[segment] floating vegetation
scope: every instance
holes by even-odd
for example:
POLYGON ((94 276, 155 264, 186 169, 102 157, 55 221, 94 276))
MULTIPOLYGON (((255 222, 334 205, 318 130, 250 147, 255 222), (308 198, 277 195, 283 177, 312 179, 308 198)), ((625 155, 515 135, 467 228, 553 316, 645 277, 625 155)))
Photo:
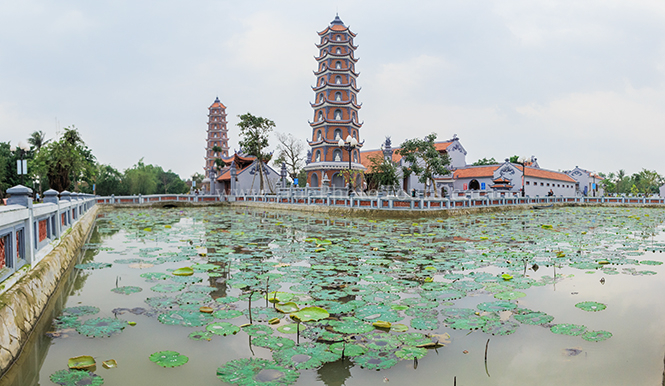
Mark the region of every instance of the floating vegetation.
POLYGON ((186 364, 190 359, 186 356, 174 351, 160 351, 154 353, 150 355, 149 359, 154 363, 162 367, 169 368, 177 367, 186 364))
POLYGON ((159 322, 169 325, 178 325, 190 327, 196 327, 205 325, 213 321, 213 317, 211 315, 197 311, 174 310, 172 311, 160 314, 158 318, 159 322))
POLYGON ((142 288, 135 286, 124 286, 122 287, 118 287, 111 289, 112 292, 120 294, 128 295, 133 293, 137 293, 142 291, 142 288))
POLYGON ((395 355, 389 352, 368 352, 360 356, 354 358, 354 362, 363 368, 373 370, 381 370, 390 368, 397 364, 398 360, 395 355))
POLYGON ((274 351, 290 348, 296 345, 293 340, 287 338, 275 336, 265 335, 261 336, 256 336, 251 340, 252 344, 257 346, 264 347, 268 348, 274 351))
POLYGON ((92 270, 108 268, 112 267, 112 264, 110 263, 92 262, 94 263, 87 263, 79 264, 75 265, 75 268, 83 270, 92 270))
POLYGON ((233 335, 240 331, 240 327, 227 322, 218 322, 216 323, 209 324, 206 328, 207 331, 217 335, 225 336, 229 335, 233 335))
POLYGON ((612 338, 612 333, 611 333, 607 331, 586 331, 582 336, 583 339, 592 342, 597 342, 609 339, 611 336, 612 338))
POLYGON ((97 318, 93 319, 89 319, 76 328, 76 331, 83 335, 90 337, 108 337, 123 330, 127 326, 127 322, 121 320, 110 318, 97 318))
POLYGON ((227 362, 223 366, 218 368, 216 374, 219 379, 225 382, 243 386, 254 386, 258 385, 271 386, 275 386, 290 385, 296 382, 300 375, 298 371, 281 366, 274 362, 258 358, 250 358, 246 359, 238 359, 227 362))
POLYGON ((104 382, 103 378, 96 374, 83 370, 67 369, 69 370, 60 370, 50 375, 50 380, 57 385, 66 386, 76 386, 83 385, 98 386, 103 384, 104 382))
POLYGON ((586 331, 587 327, 582 325, 568 324, 557 324, 549 328, 553 333, 567 335, 577 336, 582 334, 586 331))
POLYGON ((78 316, 93 315, 99 313, 100 309, 96 307, 92 306, 77 306, 73 307, 69 307, 63 310, 63 314, 66 314, 78 316))
POLYGON ((596 302, 590 301, 584 301, 586 302, 582 302, 575 304, 575 308, 576 307, 585 311, 590 312, 595 312, 604 310, 607 306, 604 304, 596 302))
POLYGON ((300 370, 312 369, 320 366, 325 363, 333 362, 341 358, 341 353, 332 352, 328 350, 328 345, 320 343, 308 342, 294 347, 274 352, 273 357, 277 362, 285 366, 300 370))

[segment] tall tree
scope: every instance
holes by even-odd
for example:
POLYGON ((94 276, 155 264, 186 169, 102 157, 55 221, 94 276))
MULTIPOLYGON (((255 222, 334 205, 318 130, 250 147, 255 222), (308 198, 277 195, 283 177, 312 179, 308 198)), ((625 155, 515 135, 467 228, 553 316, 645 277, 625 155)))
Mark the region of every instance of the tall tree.
POLYGON ((121 188, 123 176, 119 171, 110 165, 106 165, 98 164, 97 166, 96 181, 95 179, 96 186, 95 193, 102 196, 109 196, 113 194, 119 195, 125 193, 121 191, 121 188))
POLYGON ((157 186, 158 182, 157 175, 154 165, 145 165, 142 157, 133 167, 125 170, 123 183, 126 185, 129 194, 140 194, 145 195, 157 193, 157 186))
POLYGON ((368 158, 370 165, 366 173, 367 180, 369 189, 376 189, 385 186, 394 187, 399 184, 399 168, 397 164, 390 159, 386 159, 383 155, 376 154, 368 158))
POLYGON ((295 180, 303 167, 304 159, 304 151, 305 147, 303 142, 295 137, 291 134, 276 133, 279 144, 277 146, 277 156, 273 161, 273 165, 280 167, 283 162, 286 165, 287 171, 291 179, 295 180))
POLYGON ((46 139, 46 134, 42 131, 34 131, 28 139, 28 143, 37 151, 38 151, 45 145, 51 141, 46 139))
POLYGON ((244 152, 249 155, 256 157, 260 180, 260 191, 264 191, 264 166, 271 158, 271 154, 265 151, 269 144, 269 135, 275 126, 274 122, 266 118, 253 116, 252 114, 247 113, 239 116, 240 122, 237 124, 240 129, 240 137, 239 144, 244 152))
POLYGON ((64 129, 64 132, 59 140, 50 142, 42 147, 36 158, 36 163, 41 172, 47 177, 49 186, 57 191, 70 190, 79 191, 77 182, 82 179, 91 179, 96 170, 95 165, 95 157, 92 152, 85 144, 77 129, 73 126, 64 129))
POLYGON ((409 139, 402 143, 399 150, 397 150, 398 154, 402 155, 407 164, 402 169, 404 176, 408 177, 412 174, 418 175, 418 181, 426 185, 430 190, 434 185, 433 176, 447 174, 450 160, 447 154, 441 154, 436 148, 434 144, 437 136, 434 132, 421 139, 409 139))

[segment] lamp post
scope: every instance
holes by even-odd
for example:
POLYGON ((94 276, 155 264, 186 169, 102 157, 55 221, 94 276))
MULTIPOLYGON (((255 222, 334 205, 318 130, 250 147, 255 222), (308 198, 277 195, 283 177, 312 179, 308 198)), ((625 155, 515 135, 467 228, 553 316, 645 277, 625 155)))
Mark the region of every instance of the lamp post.
POLYGON ((348 152, 349 160, 349 177, 348 194, 350 198, 352 190, 351 165, 351 156, 352 150, 358 146, 358 142, 355 138, 348 134, 346 141, 340 138, 338 142, 338 146, 344 149, 348 152))
POLYGON ((10 152, 14 152, 18 151, 19 156, 19 160, 17 162, 17 174, 21 176, 21 185, 24 185, 24 177, 27 173, 27 160, 23 159, 25 152, 29 150, 29 146, 21 141, 18 145, 18 148, 14 146, 10 146, 10 152))

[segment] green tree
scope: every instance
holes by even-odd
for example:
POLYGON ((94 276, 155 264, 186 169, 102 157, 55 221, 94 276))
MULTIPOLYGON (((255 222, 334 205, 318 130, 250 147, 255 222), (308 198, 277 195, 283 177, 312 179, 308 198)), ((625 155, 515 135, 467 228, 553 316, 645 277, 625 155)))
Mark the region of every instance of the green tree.
POLYGON ((192 181, 194 181, 197 189, 200 189, 202 182, 205 177, 200 173, 197 172, 197 173, 192 174, 191 177, 192 181))
POLYGON ((126 193, 121 191, 122 181, 123 175, 116 169, 110 165, 97 164, 96 185, 95 193, 102 196, 109 196, 113 194, 120 195, 126 193))
POLYGON ((183 194, 188 192, 189 188, 185 182, 180 178, 178 174, 170 170, 164 171, 161 167, 157 166, 154 169, 156 173, 156 178, 158 182, 156 189, 156 193, 175 194, 183 194))
POLYGON ((48 141, 46 138, 46 134, 42 131, 34 131, 28 139, 28 143, 38 152, 41 148, 49 142, 50 142, 50 138, 48 141))
POLYGON ((447 167, 451 161, 446 153, 439 153, 434 144, 437 136, 434 132, 422 139, 409 139, 402 143, 399 150, 397 150, 398 154, 402 155, 405 161, 407 166, 402 166, 402 170, 405 177, 409 177, 412 173, 418 176, 418 182, 424 183, 430 190, 434 183, 433 178, 436 175, 441 175, 449 173, 447 167))
POLYGON ((77 129, 74 126, 65 128, 63 133, 59 140, 50 142, 43 146, 37 155, 35 165, 40 175, 46 176, 49 186, 53 189, 60 191, 66 190, 79 191, 79 180, 89 181, 93 179, 96 170, 95 165, 95 157, 90 149, 86 146, 77 129))
POLYGON ((643 168, 640 172, 633 174, 632 179, 637 188, 640 193, 650 194, 659 192, 659 188, 663 185, 664 180, 662 176, 655 171, 651 171, 643 168))
POLYGON ((475 166, 494 165, 498 163, 494 158, 495 157, 489 158, 491 159, 483 158, 478 160, 471 165, 475 166))
POLYGON ((391 160, 386 158, 382 155, 377 154, 368 157, 370 164, 366 175, 369 189, 377 189, 383 186, 396 187, 399 183, 399 168, 397 164, 391 160))
POLYGON ((146 165, 143 161, 143 157, 133 167, 125 170, 124 174, 123 183, 126 187, 128 194, 140 194, 145 195, 157 193, 157 187, 158 183, 156 170, 153 165, 146 165))
POLYGON ((513 163, 517 163, 521 162, 519 160, 520 157, 516 155, 509 157, 509 162, 513 163))
POLYGON ((247 113, 239 116, 240 122, 237 124, 240 129, 240 137, 239 144, 244 152, 249 155, 256 157, 260 181, 260 190, 264 192, 264 164, 268 162, 271 158, 271 154, 265 151, 269 144, 268 136, 275 126, 274 122, 266 118, 253 116, 252 114, 247 113))

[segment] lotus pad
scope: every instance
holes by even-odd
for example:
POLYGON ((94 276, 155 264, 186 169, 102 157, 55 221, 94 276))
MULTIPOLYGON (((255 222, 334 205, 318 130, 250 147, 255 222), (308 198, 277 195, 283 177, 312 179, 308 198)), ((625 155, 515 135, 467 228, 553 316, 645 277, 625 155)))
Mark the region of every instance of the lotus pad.
POLYGON ((403 319, 400 315, 389 306, 385 305, 368 305, 356 309, 355 314, 356 317, 367 321, 373 322, 379 320, 390 322, 395 322, 399 321, 403 319))
POLYGON ((354 317, 342 317, 340 321, 331 321, 330 325, 334 331, 345 334, 358 334, 368 332, 374 330, 373 326, 358 319, 354 317))
POLYGON ((186 356, 174 351, 160 351, 150 355, 149 360, 161 366, 166 368, 170 368, 177 367, 183 365, 188 362, 189 358, 186 356))
POLYGON ((554 317, 542 312, 539 312, 527 310, 520 310, 520 312, 514 316, 517 321, 524 324, 537 325, 549 323, 554 319, 554 317))
POLYGON ((397 357, 405 360, 420 359, 427 355, 427 348, 421 348, 406 346, 395 352, 395 354, 397 357))
POLYGON ((253 325, 246 326, 241 329, 246 332, 249 335, 254 337, 259 336, 263 336, 272 335, 273 333, 273 329, 269 327, 264 325, 252 324, 253 325))
POLYGON ((56 328, 61 329, 74 328, 78 327, 81 323, 77 316, 73 315, 62 315, 54 320, 54 324, 56 328))
POLYGON ((148 272, 141 274, 140 277, 144 278, 148 281, 150 281, 165 280, 170 278, 170 275, 166 274, 167 273, 155 272, 148 272))
POLYGON ((291 313, 299 311, 299 308, 296 303, 292 302, 288 302, 286 303, 280 303, 275 305, 275 308, 279 311, 283 313, 291 313))
POLYGON ((83 370, 77 370, 70 369, 66 370, 60 370, 50 375, 50 379, 54 384, 65 386, 74 386, 83 385, 98 386, 103 384, 104 382, 103 378, 96 374, 83 370))
POLYGON ((508 335, 514 333, 520 325, 514 322, 510 321, 488 320, 482 328, 483 332, 494 335, 508 335))
POLYGON ((328 350, 328 346, 324 344, 309 342, 287 349, 278 351, 273 353, 273 358, 280 364, 300 370, 313 369, 318 367, 325 363, 337 361, 341 356, 341 353, 334 353, 328 350))
POLYGON ((268 293, 268 298, 270 302, 288 302, 293 299, 294 295, 293 293, 276 291, 275 291, 268 293))
POLYGON ((319 307, 306 307, 299 311, 291 314, 291 316, 303 322, 320 320, 328 318, 330 316, 328 312, 324 309, 319 307))
POLYGON ((113 265, 109 263, 93 262, 94 263, 89 263, 79 264, 75 265, 75 268, 84 270, 89 269, 91 270, 98 269, 110 268, 113 265))
POLYGON ((588 331, 582 335, 582 339, 592 342, 597 342, 605 340, 613 336, 610 332, 606 331, 588 331))
POLYGON ((77 316, 92 315, 97 314, 100 310, 99 308, 92 306, 77 306, 73 307, 65 308, 63 311, 64 314, 76 315, 77 316))
POLYGON ((582 325, 568 324, 557 324, 549 328, 553 333, 567 335, 577 336, 582 334, 586 331, 587 327, 582 325))
POLYGON ((108 337, 123 330, 127 326, 127 322, 121 320, 110 318, 94 318, 86 321, 76 328, 77 332, 88 337, 108 337))
POLYGON ((156 297, 148 298, 144 301, 153 308, 162 309, 171 308, 178 305, 176 299, 165 296, 160 297, 156 297))
POLYGON ((495 294, 494 297, 501 300, 513 300, 526 296, 526 294, 522 292, 516 291, 505 291, 507 292, 503 292, 495 294))
POLYGON ((585 311, 590 312, 595 312, 604 310, 607 306, 604 304, 591 301, 584 301, 586 302, 581 302, 576 304, 575 307, 576 307, 585 311))
POLYGON ((158 319, 161 323, 169 325, 178 325, 192 327, 203 326, 213 321, 213 317, 211 315, 195 311, 175 310, 158 315, 158 319))
POLYGON ((170 292, 178 292, 185 288, 185 284, 169 283, 161 283, 151 287, 151 291, 157 292, 161 292, 165 293, 170 292))
POLYGON ((345 357, 354 357, 362 355, 368 351, 365 348, 357 344, 351 344, 343 342, 337 342, 339 343, 334 343, 330 345, 329 350, 344 356, 345 357))
POLYGON ((232 319, 240 316, 244 313, 238 310, 218 310, 212 313, 213 316, 218 319, 232 319))
POLYGON ((206 330, 214 334, 223 336, 235 334, 240 331, 240 327, 227 322, 216 322, 218 323, 213 323, 207 326, 206 330))
POLYGON ((278 331, 285 334, 296 334, 299 327, 300 332, 307 328, 306 327, 306 326, 302 324, 298 327, 296 323, 292 323, 290 324, 286 324, 277 328, 278 331))
POLYGON ((413 318, 410 323, 413 328, 420 330, 436 330, 439 326, 439 320, 436 318, 413 318))
POLYGON ((141 292, 143 290, 139 287, 135 286, 122 286, 124 287, 119 287, 111 289, 112 292, 120 294, 129 295, 129 294, 141 292))
POLYGON ((213 335, 211 332, 207 331, 197 331, 190 333, 188 337, 193 340, 204 340, 209 341, 212 339, 213 335))
POLYGON ((283 386, 292 384, 296 382, 299 376, 299 372, 281 366, 274 362, 258 358, 244 358, 230 361, 217 369, 217 377, 224 382, 242 386, 256 386, 260 385, 269 386, 283 386))
POLYGON ((256 336, 251 340, 252 344, 257 346, 264 347, 268 348, 274 351, 291 348, 291 347, 295 346, 295 342, 290 339, 282 337, 274 336, 262 335, 264 336, 256 336))
POLYGON ((369 352, 365 354, 358 357, 354 358, 354 362, 359 365, 363 368, 374 370, 378 370, 387 369, 397 364, 398 362, 397 358, 392 354, 388 352, 369 352))
POLYGON ((487 322, 487 320, 478 316, 473 315, 465 318, 456 319, 455 321, 449 324, 449 327, 456 329, 471 330, 475 330, 484 327, 487 322))
POLYGON ((379 351, 391 351, 402 345, 401 344, 400 340, 394 335, 388 333, 382 332, 377 331, 363 336, 364 345, 370 350, 379 351))
POLYGON ((430 343, 432 340, 425 335, 421 333, 415 332, 410 333, 406 333, 398 335, 398 339, 405 345, 415 346, 426 343, 430 343))
MULTIPOLYGON (((283 314, 277 311, 270 307, 266 308, 252 308, 251 312, 252 316, 254 322, 255 321, 265 322, 275 317, 280 318, 284 316, 283 314)), ((243 312, 246 317, 250 318, 249 317, 249 310, 247 309, 243 312)))
POLYGON ((482 303, 477 306, 478 309, 486 312, 501 311, 511 310, 517 308, 517 304, 506 301, 495 301, 493 302, 488 302, 482 303))

